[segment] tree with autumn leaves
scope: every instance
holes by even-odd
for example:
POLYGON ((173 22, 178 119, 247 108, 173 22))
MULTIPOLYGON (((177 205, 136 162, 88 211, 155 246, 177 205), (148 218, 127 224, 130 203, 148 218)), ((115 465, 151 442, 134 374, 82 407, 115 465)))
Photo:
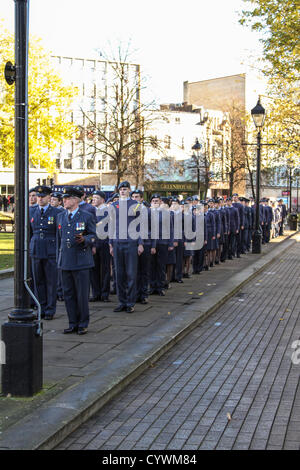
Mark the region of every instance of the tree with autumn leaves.
POLYGON ((300 166, 300 105, 299 79, 300 65, 300 30, 299 13, 300 5, 298 0, 244 0, 245 5, 250 7, 242 12, 240 23, 249 26, 254 31, 262 32, 261 41, 263 45, 263 72, 268 78, 268 90, 266 98, 268 110, 266 122, 269 140, 277 145, 276 150, 273 154, 273 159, 282 162, 292 161, 294 166, 300 166))
MULTIPOLYGON (((72 138, 75 128, 71 120, 71 105, 78 92, 75 87, 64 84, 62 79, 57 72, 50 65, 50 53, 43 48, 40 40, 31 37, 29 44, 28 106, 29 157, 31 167, 43 168, 47 170, 49 175, 53 174, 55 166, 54 155, 59 152, 60 146, 72 138)), ((0 111, 0 161, 3 167, 12 167, 14 163, 14 86, 9 86, 4 79, 4 69, 6 61, 14 62, 14 36, 0 24, 0 53, 1 59, 0 78, 0 92, 1 96, 0 111)))

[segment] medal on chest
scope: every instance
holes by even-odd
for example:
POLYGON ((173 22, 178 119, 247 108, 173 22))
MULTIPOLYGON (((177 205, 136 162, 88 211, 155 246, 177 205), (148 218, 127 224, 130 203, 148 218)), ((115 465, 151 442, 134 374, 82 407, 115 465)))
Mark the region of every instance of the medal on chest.
POLYGON ((85 230, 85 223, 83 222, 77 222, 76 225, 76 231, 81 231, 85 230))

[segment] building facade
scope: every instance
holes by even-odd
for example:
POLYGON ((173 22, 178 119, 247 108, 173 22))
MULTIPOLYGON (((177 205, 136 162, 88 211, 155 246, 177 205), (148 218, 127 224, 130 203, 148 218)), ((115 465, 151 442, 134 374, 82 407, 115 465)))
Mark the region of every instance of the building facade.
MULTIPOLYGON (((114 104, 116 79, 115 74, 115 62, 84 58, 53 56, 49 59, 54 69, 60 73, 64 83, 76 86, 80 92, 75 100, 71 111, 70 118, 77 128, 77 132, 73 139, 58 147, 56 154, 51 156, 55 162, 55 172, 51 176, 43 168, 30 166, 29 181, 29 187, 37 185, 39 180, 41 184, 49 184, 52 177, 55 185, 60 186, 66 184, 79 184, 92 185, 98 187, 102 186, 105 191, 114 190, 116 180, 115 162, 107 156, 104 139, 98 139, 96 128, 106 124, 107 139, 112 129, 107 124, 109 112, 114 104)), ((130 87, 132 95, 131 106, 138 109, 140 98, 140 65, 127 63, 126 68, 126 79, 130 87)), ((14 168, 0 168, 0 194, 12 195, 14 191, 14 168)))
POLYGON ((157 119, 154 120, 152 128, 147 131, 151 134, 151 143, 145 147, 144 160, 145 164, 144 185, 145 192, 156 191, 166 195, 175 194, 185 195, 198 193, 203 197, 207 195, 228 194, 228 187, 228 151, 230 144, 230 129, 228 125, 228 116, 221 111, 205 109, 204 107, 186 106, 182 104, 163 104, 157 112, 157 119), (199 149, 192 149, 197 141, 199 145, 199 149), (207 185, 207 177, 209 177, 209 185, 207 185))

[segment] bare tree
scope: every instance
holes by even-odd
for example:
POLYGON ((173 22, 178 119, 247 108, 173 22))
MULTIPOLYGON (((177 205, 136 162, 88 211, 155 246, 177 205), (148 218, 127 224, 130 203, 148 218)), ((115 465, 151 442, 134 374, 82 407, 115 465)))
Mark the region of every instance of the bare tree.
POLYGON ((144 180, 144 149, 147 144, 151 144, 151 137, 147 131, 156 119, 154 111, 154 103, 141 103, 141 97, 142 85, 141 81, 140 66, 130 62, 130 43, 125 48, 120 43, 115 54, 113 51, 104 57, 107 67, 107 84, 105 96, 102 100, 104 109, 104 119, 97 123, 82 110, 88 123, 87 130, 89 136, 87 150, 91 155, 102 154, 103 158, 111 161, 116 173, 116 187, 124 176, 133 177, 136 187, 144 180))
POLYGON ((228 149, 227 162, 227 172, 229 179, 229 185, 230 195, 232 195, 235 187, 239 185, 242 181, 245 181, 245 172, 247 157, 247 150, 244 144, 245 142, 246 115, 244 107, 240 102, 232 100, 233 101, 228 102, 224 109, 228 114, 228 124, 230 128, 231 139, 230 140, 230 148, 228 149))

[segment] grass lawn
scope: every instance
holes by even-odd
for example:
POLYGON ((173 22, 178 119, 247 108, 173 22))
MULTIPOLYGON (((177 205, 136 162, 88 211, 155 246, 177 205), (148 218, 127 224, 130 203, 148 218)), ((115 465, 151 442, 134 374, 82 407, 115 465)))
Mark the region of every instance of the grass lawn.
POLYGON ((11 233, 0 232, 0 270, 6 269, 10 268, 14 266, 14 235, 15 234, 11 233))

